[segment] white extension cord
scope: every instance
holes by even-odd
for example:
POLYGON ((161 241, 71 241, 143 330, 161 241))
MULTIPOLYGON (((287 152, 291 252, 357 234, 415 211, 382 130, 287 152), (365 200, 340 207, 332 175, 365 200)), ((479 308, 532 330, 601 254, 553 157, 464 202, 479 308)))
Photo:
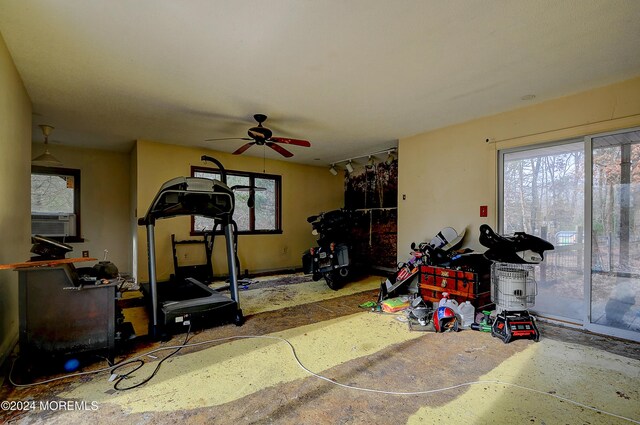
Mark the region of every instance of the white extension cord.
MULTIPOLYGON (((163 350, 177 349, 187 347, 195 347, 225 341, 240 339, 269 339, 283 342, 288 345, 296 362, 304 371, 313 376, 337 386, 351 390, 390 395, 424 395, 436 393, 473 385, 500 385, 514 387, 527 391, 551 397, 599 413, 640 425, 640 421, 609 412, 554 394, 513 383, 496 380, 486 380, 472 381, 435 389, 419 391, 391 391, 366 388, 344 384, 318 374, 308 369, 299 359, 294 347, 290 341, 282 337, 263 335, 241 335, 173 346, 161 347, 133 357, 126 362, 130 362, 163 350)), ((9 382, 16 387, 30 387, 68 378, 73 377, 110 371, 124 363, 124 361, 108 367, 92 371, 80 372, 46 380, 29 384, 17 384, 13 382, 12 377, 13 368, 15 364, 15 359, 8 376, 9 382)))

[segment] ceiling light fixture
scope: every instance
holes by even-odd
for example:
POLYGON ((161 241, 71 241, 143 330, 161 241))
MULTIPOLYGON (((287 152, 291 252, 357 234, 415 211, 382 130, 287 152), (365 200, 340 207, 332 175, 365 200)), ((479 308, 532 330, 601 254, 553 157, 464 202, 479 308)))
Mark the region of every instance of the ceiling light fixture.
POLYGON ((338 172, 336 169, 334 164, 331 164, 331 168, 329 170, 330 173, 335 176, 339 173, 338 172))
POLYGON ((388 158, 387 156, 386 163, 387 165, 391 165, 396 158, 395 157, 392 152, 393 151, 389 151, 388 154, 388 158))
POLYGON ((370 154, 367 164, 364 166, 369 169, 370 169, 374 167, 375 165, 375 161, 373 156, 371 155, 370 154))
POLYGON ((354 169, 352 165, 351 160, 349 160, 345 166, 347 172, 352 173, 353 173, 354 169))
POLYGON ((44 138, 45 152, 32 160, 32 165, 46 166, 51 167, 60 167, 64 164, 60 161, 49 152, 48 147, 48 137, 55 128, 49 125, 39 125, 42 131, 44 138))
POLYGON ((376 159, 374 155, 380 155, 387 154, 388 156, 386 160, 386 164, 391 164, 392 161, 396 160, 396 157, 392 154, 397 151, 397 147, 393 147, 381 150, 364 155, 358 156, 353 157, 333 162, 330 165, 332 174, 337 175, 331 169, 335 169, 335 165, 341 163, 346 163, 344 167, 348 173, 354 173, 354 165, 359 165, 355 160, 362 158, 367 158, 368 162, 364 166, 369 169, 373 167, 376 159))

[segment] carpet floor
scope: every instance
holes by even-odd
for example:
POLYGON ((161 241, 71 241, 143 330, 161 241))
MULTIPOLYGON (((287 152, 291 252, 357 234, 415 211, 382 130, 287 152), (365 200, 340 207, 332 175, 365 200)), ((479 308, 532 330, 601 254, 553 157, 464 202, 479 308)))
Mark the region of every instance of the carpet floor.
MULTIPOLYGON (((385 314, 358 307, 362 303, 376 299, 381 277, 367 277, 333 292, 323 281, 311 282, 291 275, 285 285, 266 279, 241 291, 242 307, 247 319, 243 326, 226 325, 190 334, 189 345, 164 362, 152 380, 134 390, 116 390, 108 372, 71 377, 32 387, 13 387, 6 380, 0 389, 0 400, 12 402, 14 409, 0 410, 0 422, 24 424, 161 424, 165 423, 224 424, 368 424, 427 423, 450 424, 611 424, 640 423, 640 344, 598 336, 571 329, 541 323, 541 341, 517 340, 507 344, 487 333, 469 331, 440 334, 410 331, 401 314, 385 314)), ((117 360, 141 355, 146 364, 120 383, 130 387, 151 375, 161 359, 186 339, 184 333, 162 343, 141 339, 117 360)), ((88 372, 105 366, 102 362, 83 367, 88 372)))

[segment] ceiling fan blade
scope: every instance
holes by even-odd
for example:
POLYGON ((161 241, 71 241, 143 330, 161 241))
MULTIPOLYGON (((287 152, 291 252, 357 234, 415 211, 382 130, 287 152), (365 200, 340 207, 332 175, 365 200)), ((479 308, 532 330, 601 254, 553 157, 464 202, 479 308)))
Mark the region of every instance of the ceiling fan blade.
POLYGON ((255 144, 255 142, 251 142, 242 146, 232 153, 235 155, 238 155, 243 153, 244 152, 253 145, 255 144))
POLYGON ((279 145, 276 144, 272 142, 266 142, 265 144, 283 156, 287 158, 292 157, 293 153, 290 152, 279 145))
POLYGON ((253 140, 253 139, 246 137, 241 137, 243 138, 238 137, 235 137, 231 138, 219 138, 205 139, 205 141, 213 141, 230 140, 253 140))
POLYGON ((305 140, 288 138, 280 137, 271 137, 269 140, 274 142, 287 144, 305 147, 310 147, 311 145, 309 141, 305 140))

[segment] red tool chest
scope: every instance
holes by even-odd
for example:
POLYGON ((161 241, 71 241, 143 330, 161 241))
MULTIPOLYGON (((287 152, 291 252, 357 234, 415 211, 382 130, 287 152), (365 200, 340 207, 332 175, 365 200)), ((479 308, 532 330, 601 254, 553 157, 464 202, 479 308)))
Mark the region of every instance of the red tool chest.
POLYGON ((419 283, 419 289, 421 297, 427 302, 438 302, 442 297, 443 292, 449 293, 449 298, 455 299, 459 304, 469 300, 477 310, 491 304, 490 289, 490 279, 486 276, 480 276, 471 272, 424 265, 420 266, 419 283))

